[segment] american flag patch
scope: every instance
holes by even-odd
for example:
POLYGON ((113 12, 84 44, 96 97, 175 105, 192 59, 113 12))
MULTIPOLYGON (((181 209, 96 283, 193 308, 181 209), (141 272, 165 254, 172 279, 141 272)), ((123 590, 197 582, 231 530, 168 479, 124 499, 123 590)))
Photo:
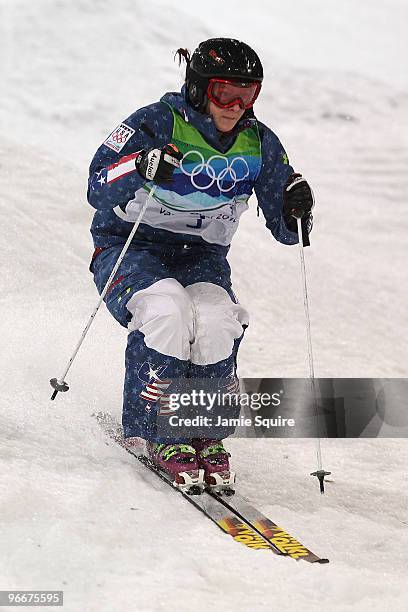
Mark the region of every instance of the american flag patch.
POLYGON ((225 392, 231 394, 238 394, 239 392, 239 381, 235 378, 234 380, 225 387, 225 392))
POLYGON ((140 398, 146 400, 154 402, 158 401, 165 391, 169 386, 172 382, 170 380, 162 381, 158 379, 150 383, 147 383, 145 388, 140 394, 140 398))

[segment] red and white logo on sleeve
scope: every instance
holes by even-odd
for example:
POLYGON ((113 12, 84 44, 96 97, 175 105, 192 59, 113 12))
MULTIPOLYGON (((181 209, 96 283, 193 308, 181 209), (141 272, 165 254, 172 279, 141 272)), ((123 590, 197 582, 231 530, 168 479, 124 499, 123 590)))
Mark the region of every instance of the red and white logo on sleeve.
POLYGON ((123 157, 117 162, 113 164, 107 168, 106 182, 111 183, 136 170, 136 166, 135 164, 136 160, 140 154, 140 152, 137 152, 123 157))
POLYGON ((135 130, 129 126, 123 123, 121 123, 109 136, 104 142, 103 144, 116 152, 120 152, 122 150, 126 143, 132 136, 135 132, 135 130))

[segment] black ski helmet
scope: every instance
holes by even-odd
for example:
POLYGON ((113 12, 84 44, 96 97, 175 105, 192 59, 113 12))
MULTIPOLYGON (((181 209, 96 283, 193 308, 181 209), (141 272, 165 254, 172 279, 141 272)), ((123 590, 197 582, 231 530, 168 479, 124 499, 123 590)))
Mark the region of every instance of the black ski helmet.
POLYGON ((263 82, 263 69, 261 61, 255 51, 246 44, 235 39, 223 38, 212 38, 200 43, 192 55, 186 69, 186 84, 188 99, 190 103, 196 110, 203 111, 207 102, 206 95, 209 79, 215 77, 229 79, 235 79, 243 82, 248 81, 263 82))

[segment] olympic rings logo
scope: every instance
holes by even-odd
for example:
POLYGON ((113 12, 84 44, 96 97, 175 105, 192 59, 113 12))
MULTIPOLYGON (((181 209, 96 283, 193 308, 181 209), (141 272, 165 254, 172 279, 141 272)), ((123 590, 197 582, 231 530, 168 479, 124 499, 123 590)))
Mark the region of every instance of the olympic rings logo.
POLYGON ((125 132, 116 132, 112 137, 113 140, 119 144, 123 142, 124 141, 126 141, 127 135, 125 132))
POLYGON ((187 152, 184 156, 180 164, 180 169, 185 175, 190 177, 191 183, 197 190, 206 190, 212 187, 216 183, 219 190, 223 193, 229 192, 235 187, 237 183, 246 179, 250 173, 248 165, 244 157, 234 157, 231 161, 226 157, 219 155, 214 155, 205 161, 203 156, 199 151, 193 150, 187 152), (200 160, 190 172, 183 166, 189 156, 197 155, 200 160), (201 174, 205 170, 207 177, 211 180, 204 186, 197 184, 195 177, 201 174), (211 166, 211 162, 217 159, 221 160, 226 165, 217 174, 215 169, 211 166), (229 187, 225 188, 221 185, 226 178, 233 183, 229 187), (242 173, 242 177, 237 175, 242 173))

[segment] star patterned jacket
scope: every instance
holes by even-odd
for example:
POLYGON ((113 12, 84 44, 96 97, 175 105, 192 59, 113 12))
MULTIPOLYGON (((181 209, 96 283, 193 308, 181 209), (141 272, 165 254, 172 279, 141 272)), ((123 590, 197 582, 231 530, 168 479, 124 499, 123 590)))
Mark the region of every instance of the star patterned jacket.
POLYGON ((293 170, 283 147, 276 135, 265 125, 252 116, 242 118, 231 133, 218 133, 211 116, 197 112, 186 102, 184 87, 181 93, 167 93, 157 102, 136 111, 115 129, 98 149, 91 163, 88 186, 88 201, 96 209, 91 228, 95 249, 124 244, 153 185, 141 176, 136 168, 135 161, 141 150, 160 148, 169 143, 174 143, 184 155, 180 168, 176 170, 172 183, 158 186, 135 235, 135 242, 145 241, 157 243, 198 245, 227 252, 241 215, 249 207, 248 200, 254 191, 258 204, 265 218, 267 227, 278 241, 285 244, 298 243, 298 235, 288 229, 282 216, 283 188, 293 170))

